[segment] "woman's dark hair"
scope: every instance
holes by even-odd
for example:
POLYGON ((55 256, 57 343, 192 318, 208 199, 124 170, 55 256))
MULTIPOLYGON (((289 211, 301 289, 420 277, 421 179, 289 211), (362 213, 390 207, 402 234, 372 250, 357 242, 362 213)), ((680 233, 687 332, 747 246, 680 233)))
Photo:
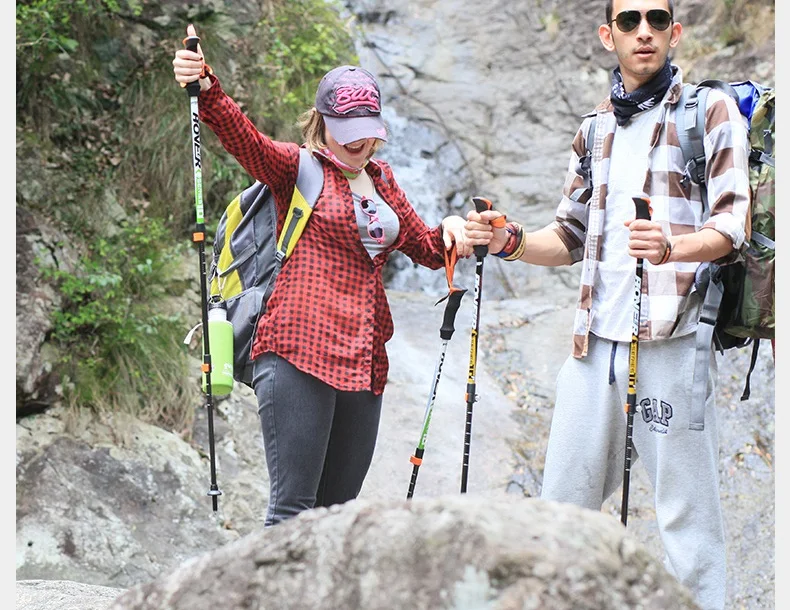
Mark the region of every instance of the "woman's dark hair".
MULTIPOLYGON (((610 24, 612 20, 613 16, 613 4, 614 0, 607 0, 605 8, 606 24, 610 24)), ((674 21, 674 0, 668 0, 668 9, 671 16, 674 21)))

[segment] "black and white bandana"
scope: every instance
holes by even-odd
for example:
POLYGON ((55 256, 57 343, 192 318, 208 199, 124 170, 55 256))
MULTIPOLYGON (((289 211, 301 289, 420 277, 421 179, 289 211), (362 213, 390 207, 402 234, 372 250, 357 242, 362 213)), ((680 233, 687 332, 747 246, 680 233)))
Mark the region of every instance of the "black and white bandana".
POLYGON ((677 68, 671 65, 668 58, 663 68, 649 81, 631 93, 625 91, 619 66, 612 71, 612 84, 610 98, 614 108, 614 113, 619 126, 625 125, 632 116, 640 112, 653 108, 663 97, 671 84, 673 76, 677 68))

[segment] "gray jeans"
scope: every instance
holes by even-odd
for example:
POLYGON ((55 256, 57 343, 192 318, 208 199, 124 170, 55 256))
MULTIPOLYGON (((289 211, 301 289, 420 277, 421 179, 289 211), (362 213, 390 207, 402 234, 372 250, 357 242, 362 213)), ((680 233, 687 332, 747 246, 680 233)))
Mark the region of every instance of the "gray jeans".
MULTIPOLYGON (((633 463, 641 459, 653 486, 657 525, 666 555, 665 566, 694 594, 702 610, 724 610, 726 589, 726 547, 719 489, 719 459, 715 393, 717 370, 716 354, 712 352, 705 407, 704 431, 690 429, 695 351, 695 334, 665 340, 639 342, 636 388, 639 413, 635 414, 633 432, 633 463)), ((558 374, 556 399, 546 456, 541 498, 572 503, 597 511, 623 482, 626 423, 624 408, 627 397, 630 347, 628 343, 616 344, 591 334, 588 355, 585 359, 568 358, 558 374)))
POLYGON ((253 378, 270 481, 269 500, 265 526, 271 526, 310 508, 338 504, 357 498, 372 461, 380 419, 382 395, 374 395, 371 391, 345 392, 336 390, 320 380, 297 369, 286 360, 273 353, 264 353, 255 360, 253 378))

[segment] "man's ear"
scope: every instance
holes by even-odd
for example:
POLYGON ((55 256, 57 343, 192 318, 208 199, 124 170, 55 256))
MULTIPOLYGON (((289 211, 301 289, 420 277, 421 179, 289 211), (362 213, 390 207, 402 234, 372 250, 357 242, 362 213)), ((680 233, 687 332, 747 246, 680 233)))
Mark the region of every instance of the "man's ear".
POLYGON ((680 40, 682 32, 682 24, 675 22, 673 22, 669 44, 671 49, 677 46, 680 40))
POLYGON ((599 39, 606 50, 611 52, 615 50, 615 46, 613 38, 613 34, 611 26, 606 24, 600 24, 598 31, 599 39))

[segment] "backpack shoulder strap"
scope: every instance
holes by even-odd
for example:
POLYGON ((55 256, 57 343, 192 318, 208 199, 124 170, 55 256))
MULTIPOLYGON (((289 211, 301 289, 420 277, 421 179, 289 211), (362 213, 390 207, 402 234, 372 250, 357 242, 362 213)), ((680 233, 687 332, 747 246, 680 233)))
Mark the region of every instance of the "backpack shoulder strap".
MULTIPOLYGON (((382 181, 383 181, 385 185, 389 186, 390 182, 388 177, 388 173, 385 169, 383 164, 382 166, 383 161, 379 159, 372 158, 371 162, 375 163, 380 169, 380 177, 382 181)), ((392 172, 392 168, 388 166, 389 172, 392 172)))
POLYGON ((323 167, 320 161, 306 148, 299 148, 300 162, 297 178, 296 186, 299 190, 308 204, 313 208, 323 188, 323 167))
POLYGON ((675 118, 677 135, 685 164, 685 174, 682 180, 685 185, 689 180, 700 187, 703 204, 707 208, 707 195, 705 181, 705 157, 703 141, 704 137, 705 111, 708 88, 700 85, 684 84, 678 103, 675 118))
POLYGON ((698 291, 704 294, 703 302, 696 332, 695 359, 692 388, 691 411, 689 429, 694 430, 703 430, 707 387, 712 345, 715 345, 715 328, 719 310, 723 295, 723 289, 718 266, 711 263, 703 263, 696 268, 695 285, 698 291))
POLYGON ((299 148, 300 157, 299 168, 290 206, 286 218, 283 230, 279 238, 275 256, 280 263, 284 262, 291 254, 306 225, 323 187, 323 167, 320 161, 306 148, 299 148))
POLYGON ((719 90, 727 94, 740 106, 740 97, 737 91, 733 85, 725 81, 717 79, 706 79, 697 84, 697 88, 703 87, 707 87, 719 90))
POLYGON ((586 154, 579 158, 576 168, 576 173, 582 177, 584 181, 582 186, 573 192, 570 197, 573 201, 580 202, 585 192, 593 189, 592 172, 592 148, 595 136, 597 120, 597 114, 592 116, 584 141, 586 154))
POLYGON ((731 97, 739 105, 739 95, 735 88, 728 82, 716 79, 708 79, 700 82, 696 85, 685 84, 677 105, 676 120, 676 128, 679 142, 685 163, 685 175, 683 179, 685 184, 689 179, 700 187, 702 201, 704 208, 708 207, 705 172, 704 133, 707 96, 709 89, 718 89, 731 97))
POLYGON ((761 132, 751 134, 752 150, 750 156, 750 161, 759 164, 766 164, 775 168, 774 145, 775 115, 775 92, 774 88, 747 81, 754 91, 753 96, 754 101, 750 123, 753 121, 761 132))

